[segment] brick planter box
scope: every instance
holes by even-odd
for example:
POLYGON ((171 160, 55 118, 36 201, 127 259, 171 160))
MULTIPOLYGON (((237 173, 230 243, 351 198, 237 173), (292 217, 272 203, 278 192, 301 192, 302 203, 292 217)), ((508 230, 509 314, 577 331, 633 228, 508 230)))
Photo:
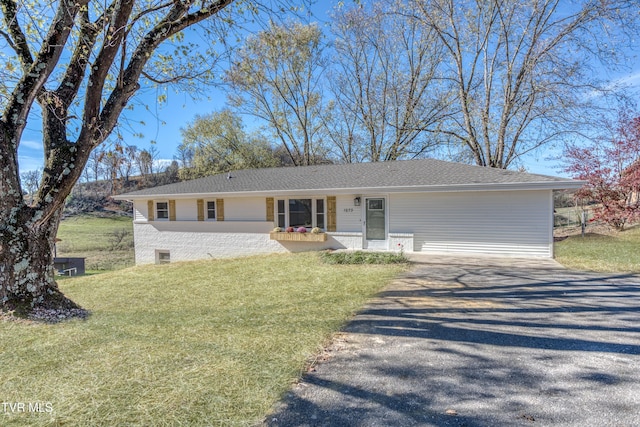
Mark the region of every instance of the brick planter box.
POLYGON ((326 233, 321 233, 315 234, 308 232, 307 233, 293 232, 288 233, 286 232, 270 232, 270 240, 285 241, 317 242, 323 242, 327 240, 327 236, 326 233))

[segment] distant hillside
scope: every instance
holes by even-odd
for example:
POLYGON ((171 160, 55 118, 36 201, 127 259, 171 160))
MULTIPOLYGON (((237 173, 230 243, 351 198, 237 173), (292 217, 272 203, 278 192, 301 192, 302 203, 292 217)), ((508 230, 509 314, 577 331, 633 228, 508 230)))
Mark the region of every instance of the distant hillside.
POLYGON ((124 201, 117 201, 112 198, 113 195, 164 185, 180 181, 177 171, 168 169, 163 172, 143 177, 139 176, 113 180, 101 180, 89 182, 78 182, 71 194, 67 199, 64 212, 65 217, 87 214, 101 213, 105 216, 114 215, 132 216, 132 208, 131 203, 124 201))

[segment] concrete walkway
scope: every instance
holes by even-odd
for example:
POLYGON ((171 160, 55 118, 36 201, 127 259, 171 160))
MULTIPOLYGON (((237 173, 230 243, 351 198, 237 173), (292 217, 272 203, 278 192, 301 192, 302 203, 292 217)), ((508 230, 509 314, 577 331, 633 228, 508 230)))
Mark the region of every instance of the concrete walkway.
POLYGON ((622 274, 589 274, 566 270, 552 260, 536 260, 419 256, 412 270, 390 286, 348 325, 326 352, 326 359, 292 389, 264 423, 271 426, 500 426, 506 425, 547 426, 640 426, 640 277, 622 274))

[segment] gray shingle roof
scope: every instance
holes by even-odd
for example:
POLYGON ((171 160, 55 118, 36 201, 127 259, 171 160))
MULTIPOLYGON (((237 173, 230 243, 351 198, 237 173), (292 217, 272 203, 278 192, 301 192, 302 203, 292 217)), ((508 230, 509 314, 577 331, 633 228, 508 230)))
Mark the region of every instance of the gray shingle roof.
POLYGON ((287 193, 307 191, 327 192, 353 190, 357 192, 367 189, 381 191, 404 191, 408 190, 437 191, 485 190, 489 187, 496 189, 521 188, 563 189, 580 187, 582 182, 563 178, 454 163, 431 159, 345 164, 319 165, 314 166, 240 170, 188 181, 136 191, 118 196, 119 199, 138 198, 145 196, 154 196, 241 193, 287 193))

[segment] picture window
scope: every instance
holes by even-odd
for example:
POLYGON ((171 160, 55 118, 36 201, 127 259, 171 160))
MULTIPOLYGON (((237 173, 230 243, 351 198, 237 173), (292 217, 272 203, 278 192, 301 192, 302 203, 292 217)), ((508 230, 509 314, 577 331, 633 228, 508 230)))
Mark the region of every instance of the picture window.
POLYGON ((295 199, 283 199, 277 200, 277 225, 282 228, 291 227, 297 228, 300 227, 311 228, 316 227, 325 228, 325 203, 324 199, 295 199))

